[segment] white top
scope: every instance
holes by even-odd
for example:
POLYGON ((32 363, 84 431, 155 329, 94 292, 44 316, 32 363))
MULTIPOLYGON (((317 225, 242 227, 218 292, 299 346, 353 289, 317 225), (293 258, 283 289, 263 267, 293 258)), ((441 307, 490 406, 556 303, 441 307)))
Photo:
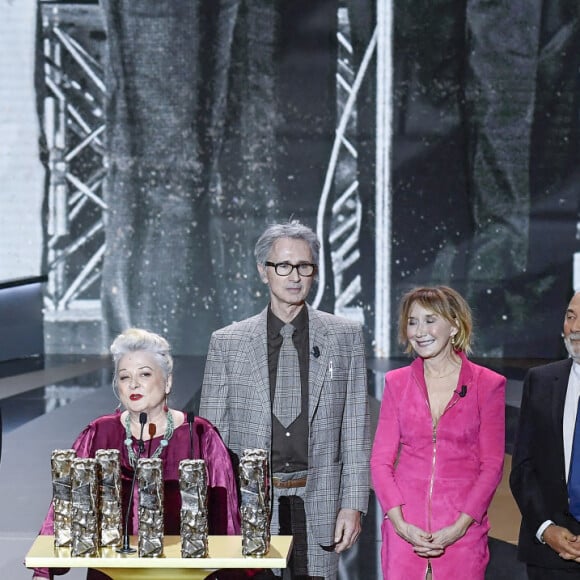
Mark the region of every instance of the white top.
POLYGON ((573 362, 572 369, 569 378, 565 402, 563 420, 563 438, 565 462, 565 471, 566 481, 568 481, 571 459, 572 449, 578 404, 578 400, 580 396, 580 363, 573 362))

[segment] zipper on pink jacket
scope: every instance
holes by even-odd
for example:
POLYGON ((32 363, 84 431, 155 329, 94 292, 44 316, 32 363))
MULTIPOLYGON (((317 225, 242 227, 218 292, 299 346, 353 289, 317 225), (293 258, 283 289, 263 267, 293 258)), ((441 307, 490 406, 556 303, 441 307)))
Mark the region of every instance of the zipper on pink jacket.
MULTIPOLYGON (((434 483, 434 478, 436 462, 437 440, 437 428, 440 421, 444 414, 456 404, 458 400, 458 396, 454 397, 452 394, 452 398, 435 424, 433 424, 432 435, 433 452, 432 457, 431 475, 430 476, 428 502, 428 531, 431 532, 431 515, 432 495, 434 483)), ((430 580, 434 580, 434 575, 431 567, 430 560, 428 560, 425 576, 426 578, 430 568, 432 576, 430 580)), ((426 402, 431 418, 432 416, 428 396, 426 396, 426 402)))

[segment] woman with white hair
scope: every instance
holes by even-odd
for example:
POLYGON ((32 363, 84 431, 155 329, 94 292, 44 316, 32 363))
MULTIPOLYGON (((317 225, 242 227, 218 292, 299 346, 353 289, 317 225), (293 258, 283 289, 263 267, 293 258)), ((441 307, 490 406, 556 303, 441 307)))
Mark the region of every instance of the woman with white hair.
MULTIPOLYGON (((210 534, 240 534, 240 527, 236 483, 229 454, 219 434, 210 422, 198 416, 192 417, 183 412, 169 407, 168 398, 172 388, 173 374, 173 362, 170 345, 163 337, 142 329, 132 328, 117 336, 110 348, 114 363, 113 387, 121 406, 113 413, 95 418, 72 443, 78 457, 93 457, 98 449, 118 449, 120 453, 123 513, 127 514, 131 485, 138 457, 161 458, 163 462, 165 535, 179 535, 181 499, 179 485, 179 462, 184 459, 202 459, 206 461, 208 481, 208 517, 210 534), (145 444, 140 455, 138 450, 141 437, 145 444)), ((128 519, 128 534, 136 535, 138 527, 138 489, 134 489, 131 515, 128 519)), ((52 505, 39 533, 54 534, 52 505)), ((49 569, 35 569, 34 578, 50 578, 49 569)), ((105 577, 99 572, 90 569, 87 577, 92 580, 105 577)))

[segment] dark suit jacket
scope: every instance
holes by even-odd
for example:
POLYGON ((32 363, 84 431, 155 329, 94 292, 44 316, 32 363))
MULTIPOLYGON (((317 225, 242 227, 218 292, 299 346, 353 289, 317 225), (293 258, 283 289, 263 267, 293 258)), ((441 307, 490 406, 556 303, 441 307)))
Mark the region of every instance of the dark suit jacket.
POLYGON ((540 525, 548 519, 580 535, 580 524, 569 514, 563 441, 563 417, 565 398, 573 360, 569 359, 530 369, 527 374, 524 383, 519 425, 513 457, 510 484, 512 492, 522 514, 522 519, 518 547, 518 557, 529 564, 550 568, 580 570, 580 564, 563 560, 547 545, 542 544, 534 537, 540 525))

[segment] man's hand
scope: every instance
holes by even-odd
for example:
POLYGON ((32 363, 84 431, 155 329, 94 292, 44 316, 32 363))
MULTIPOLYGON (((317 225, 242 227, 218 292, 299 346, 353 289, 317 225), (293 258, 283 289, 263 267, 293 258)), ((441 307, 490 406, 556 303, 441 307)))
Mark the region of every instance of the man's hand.
POLYGON ((357 540, 361 532, 361 511, 343 508, 339 511, 335 527, 335 533, 334 540, 335 544, 334 551, 340 553, 350 548, 357 540))
POLYGON ((580 538, 572 533, 566 528, 551 523, 545 530, 543 534, 543 538, 546 544, 550 546, 553 550, 557 552, 560 557, 566 560, 575 560, 580 561, 580 538))

